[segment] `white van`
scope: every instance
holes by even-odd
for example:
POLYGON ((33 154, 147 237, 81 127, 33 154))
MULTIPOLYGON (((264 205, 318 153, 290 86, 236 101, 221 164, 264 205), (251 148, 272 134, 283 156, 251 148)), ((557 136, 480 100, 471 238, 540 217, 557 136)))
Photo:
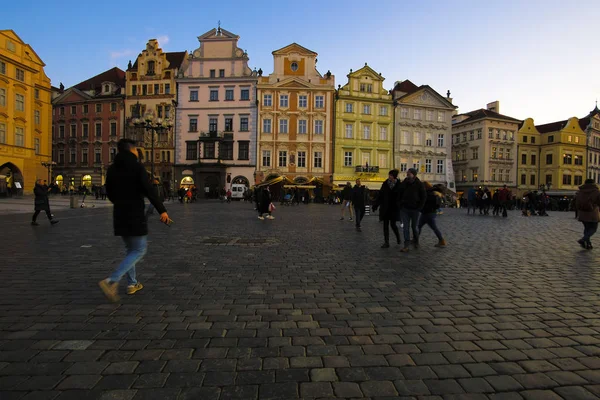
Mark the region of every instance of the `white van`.
POLYGON ((244 198, 245 193, 248 189, 245 185, 241 184, 232 184, 231 187, 232 199, 239 200, 245 199, 244 198))

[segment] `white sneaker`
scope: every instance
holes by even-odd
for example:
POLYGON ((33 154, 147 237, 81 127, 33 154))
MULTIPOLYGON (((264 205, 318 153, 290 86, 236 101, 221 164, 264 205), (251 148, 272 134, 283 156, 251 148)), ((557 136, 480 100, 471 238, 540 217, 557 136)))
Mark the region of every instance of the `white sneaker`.
POLYGON ((275 218, 274 216, 270 215, 269 215, 265 218, 272 220, 276 219, 275 218))
POLYGON ((258 216, 259 221, 260 220, 264 220, 265 218, 262 216, 258 216))

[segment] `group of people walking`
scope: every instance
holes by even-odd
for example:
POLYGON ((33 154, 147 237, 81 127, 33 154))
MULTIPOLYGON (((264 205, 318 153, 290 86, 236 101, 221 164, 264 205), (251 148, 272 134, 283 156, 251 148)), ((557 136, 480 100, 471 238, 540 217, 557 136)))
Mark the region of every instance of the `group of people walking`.
POLYGON ((508 213, 507 211, 511 204, 513 197, 511 192, 505 184, 501 189, 497 189, 492 193, 488 187, 470 188, 467 193, 467 214, 471 214, 475 215, 478 209, 480 215, 489 215, 491 209, 493 216, 499 216, 500 212, 504 218, 508 217, 508 213))

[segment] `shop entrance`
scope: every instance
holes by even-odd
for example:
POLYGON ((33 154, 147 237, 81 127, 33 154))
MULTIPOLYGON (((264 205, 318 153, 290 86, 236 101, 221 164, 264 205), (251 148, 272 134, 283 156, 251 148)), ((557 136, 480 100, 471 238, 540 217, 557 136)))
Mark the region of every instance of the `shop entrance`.
POLYGON ((14 164, 10 163, 6 163, 0 166, 0 197, 9 197, 14 195, 23 194, 23 177, 21 172, 14 164))

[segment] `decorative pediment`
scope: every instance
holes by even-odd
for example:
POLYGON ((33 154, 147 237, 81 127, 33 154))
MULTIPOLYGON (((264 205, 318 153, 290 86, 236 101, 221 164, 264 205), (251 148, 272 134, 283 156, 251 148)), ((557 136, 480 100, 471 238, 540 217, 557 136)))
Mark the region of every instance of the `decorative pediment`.
POLYGON ((318 54, 317 53, 306 48, 296 43, 293 43, 280 49, 276 50, 271 53, 274 55, 287 55, 289 54, 294 53, 302 55, 317 56, 318 54))
POLYGON ((306 81, 300 80, 294 77, 292 77, 276 83, 273 87, 284 88, 312 88, 312 85, 306 81))
POLYGON ((428 87, 425 87, 409 95, 401 98, 399 102, 402 104, 409 104, 422 105, 426 106, 448 108, 450 107, 455 108, 451 103, 432 89, 428 87))
POLYGON ((64 103, 70 103, 79 102, 92 99, 93 97, 86 93, 76 88, 69 88, 63 93, 52 101, 54 105, 64 103))
POLYGON ((365 66, 356 71, 352 72, 348 75, 348 77, 357 78, 359 79, 363 77, 367 76, 374 80, 382 81, 386 78, 384 78, 378 73, 370 67, 365 63, 365 66))
POLYGON ((226 30, 219 27, 218 29, 214 28, 200 36, 198 36, 198 40, 201 41, 213 39, 221 39, 225 38, 230 39, 239 39, 239 36, 226 30))
POLYGON ((16 121, 20 121, 24 123, 25 123, 28 121, 22 117, 18 116, 19 117, 14 117, 15 122, 16 121))

